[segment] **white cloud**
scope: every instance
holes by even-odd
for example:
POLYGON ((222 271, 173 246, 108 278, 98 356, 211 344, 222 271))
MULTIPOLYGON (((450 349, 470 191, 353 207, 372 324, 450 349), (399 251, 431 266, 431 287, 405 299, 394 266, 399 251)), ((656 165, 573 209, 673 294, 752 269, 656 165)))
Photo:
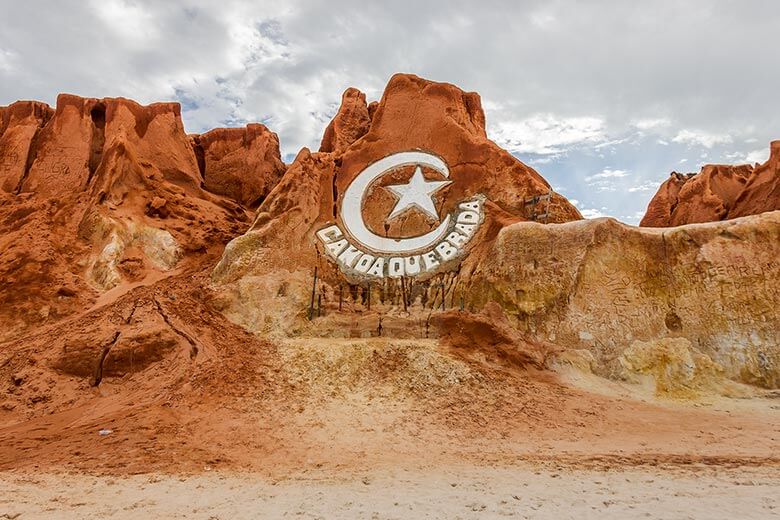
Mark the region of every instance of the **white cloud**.
POLYGON ((14 69, 13 62, 15 61, 16 55, 11 51, 0 48, 0 71, 10 72, 14 69))
POLYGON ((748 153, 739 161, 748 164, 759 163, 763 163, 767 161, 769 157, 769 151, 766 147, 761 149, 754 150, 748 153))
POLYGON ((699 145, 709 149, 718 144, 727 144, 732 142, 733 140, 730 135, 722 134, 715 134, 702 131, 696 131, 684 129, 678 132, 676 136, 672 138, 672 142, 690 145, 699 145))
MULTIPOLYGON (((761 148, 746 153, 743 151, 736 151, 728 153, 724 153, 723 156, 728 160, 727 163, 738 164, 745 164, 764 163, 769 157, 769 152, 768 148, 761 148)), ((708 154, 704 153, 701 157, 706 158, 708 154)))
POLYGON ((567 148, 587 143, 598 143, 605 139, 604 121, 597 117, 561 117, 554 114, 537 114, 519 121, 504 121, 491 126, 489 135, 496 143, 514 153, 522 153, 546 155, 563 153, 567 148))
POLYGON ((634 225, 638 225, 645 213, 643 210, 637 210, 633 214, 625 215, 620 217, 621 221, 622 221, 628 224, 634 225))
POLYGON ((156 25, 157 21, 149 10, 138 4, 129 0, 92 0, 91 5, 96 13, 106 24, 112 28, 112 33, 121 37, 125 42, 141 46, 149 45, 160 36, 156 25))
POLYGON ((546 30, 551 28, 555 25, 556 17, 552 14, 548 12, 539 11, 531 14, 530 19, 531 23, 536 27, 540 29, 546 30))
POLYGON ((535 157, 527 161, 532 165, 541 165, 548 164, 552 162, 556 159, 556 155, 546 155, 548 156, 535 157))
POLYGON ((597 144, 593 146, 593 149, 599 149, 603 148, 608 147, 614 152, 614 148, 618 145, 622 144, 630 140, 629 136, 624 138, 614 139, 597 144))
POLYGON ((260 19, 250 16, 244 16, 241 12, 232 13, 227 22, 231 41, 231 48, 228 53, 229 61, 235 70, 266 67, 275 62, 290 60, 295 50, 285 36, 280 21, 276 19, 260 19))
POLYGON ((584 179, 588 186, 595 188, 597 192, 612 192, 617 191, 618 185, 614 180, 628 176, 628 173, 624 170, 614 170, 610 168, 605 168, 599 173, 585 177, 584 179))
POLYGON ((608 168, 604 168, 600 173, 592 175, 585 177, 585 181, 589 181, 601 179, 616 178, 626 177, 629 174, 624 170, 615 170, 608 168))
POLYGON ((642 192, 650 192, 655 191, 659 188, 660 183, 653 181, 647 181, 639 185, 628 188, 629 193, 642 192))
POLYGON ((656 130, 662 128, 669 127, 671 124, 671 120, 664 118, 652 118, 650 119, 641 119, 633 122, 631 125, 640 130, 646 131, 651 130, 656 130))
POLYGON ((584 218, 589 219, 604 217, 610 216, 598 209, 590 208, 580 209, 580 212, 584 218))

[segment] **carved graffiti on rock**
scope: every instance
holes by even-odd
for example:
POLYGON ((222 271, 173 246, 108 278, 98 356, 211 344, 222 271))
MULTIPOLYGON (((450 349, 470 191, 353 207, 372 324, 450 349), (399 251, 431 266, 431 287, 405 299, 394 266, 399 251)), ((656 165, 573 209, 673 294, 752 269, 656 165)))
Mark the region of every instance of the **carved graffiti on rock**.
POLYGON ((432 154, 419 151, 409 151, 390 155, 368 166, 355 177, 344 193, 340 207, 340 224, 330 225, 318 231, 316 235, 343 272, 352 275, 381 278, 415 277, 441 270, 463 256, 468 242, 472 239, 484 218, 483 197, 479 196, 459 202, 457 211, 441 217, 434 202, 435 193, 450 183, 448 167, 442 159, 432 154), (369 187, 386 174, 406 166, 416 166, 409 183, 385 186, 396 199, 395 205, 385 219, 385 223, 410 211, 419 212, 440 223, 433 229, 421 235, 397 238, 378 235, 369 229, 363 217, 369 187), (433 169, 443 176, 445 180, 425 180, 421 167, 433 169))

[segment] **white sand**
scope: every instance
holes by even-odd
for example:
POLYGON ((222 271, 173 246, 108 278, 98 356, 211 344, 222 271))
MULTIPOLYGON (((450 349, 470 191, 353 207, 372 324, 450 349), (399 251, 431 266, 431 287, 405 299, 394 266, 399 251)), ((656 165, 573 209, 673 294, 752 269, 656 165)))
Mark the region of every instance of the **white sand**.
POLYGON ((523 467, 507 468, 468 467, 419 470, 391 470, 346 476, 299 476, 277 481, 250 474, 216 474, 186 477, 151 475, 127 477, 8 473, 0 474, 0 518, 40 519, 113 518, 121 519, 154 518, 226 519, 284 518, 364 518, 368 519, 431 518, 455 519, 518 518, 562 519, 571 518, 628 519, 632 518, 729 520, 780 518, 780 471, 776 468, 635 468, 608 471, 523 467))

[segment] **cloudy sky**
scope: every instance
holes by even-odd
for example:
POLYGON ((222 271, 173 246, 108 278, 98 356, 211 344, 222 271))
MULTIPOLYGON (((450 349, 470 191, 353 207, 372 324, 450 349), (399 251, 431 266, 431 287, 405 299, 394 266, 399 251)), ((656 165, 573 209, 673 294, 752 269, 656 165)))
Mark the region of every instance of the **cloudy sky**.
POLYGON ((671 171, 697 171, 703 163, 763 162, 768 157, 768 141, 780 138, 780 10, 776 1, 553 1, 403 1, 214 1, 149 2, 129 0, 61 1, 3 2, 3 28, 0 32, 0 106, 21 99, 38 99, 53 104, 59 91, 88 96, 127 96, 144 103, 165 100, 180 100, 188 132, 261 121, 279 134, 287 162, 303 145, 315 148, 346 87, 354 85, 376 100, 394 72, 409 72, 481 93, 491 138, 540 171, 558 191, 575 201, 586 216, 610 215, 636 224, 652 194, 671 171))

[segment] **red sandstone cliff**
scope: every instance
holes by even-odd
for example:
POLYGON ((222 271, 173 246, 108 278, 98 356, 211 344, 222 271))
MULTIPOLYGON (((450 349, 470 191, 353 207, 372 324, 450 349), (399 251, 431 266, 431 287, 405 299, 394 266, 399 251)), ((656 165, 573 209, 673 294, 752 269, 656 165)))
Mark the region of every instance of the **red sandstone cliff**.
POLYGON ((20 101, 6 107, 0 107, 0 190, 8 192, 20 192, 22 182, 28 169, 28 158, 39 131, 54 116, 54 111, 44 103, 33 101, 20 101))
MULTIPOLYGON (((336 216, 334 212, 340 197, 353 178, 370 163, 397 152, 418 149, 430 151, 442 157, 450 167, 452 184, 443 194, 440 210, 445 213, 465 198, 482 192, 495 206, 494 216, 525 221, 529 212, 525 202, 527 198, 551 193, 551 187, 542 176, 488 139, 485 128, 485 118, 478 93, 466 93, 453 85, 433 82, 408 74, 396 74, 391 78, 380 101, 367 105, 364 94, 352 87, 344 92, 340 109, 325 131, 319 152, 302 149, 274 191, 259 209, 255 230, 271 220, 278 225, 299 227, 299 219, 304 219, 307 234, 316 226, 336 216)), ((373 229, 380 230, 394 200, 383 189, 373 189, 368 196, 366 220, 373 229)), ((549 207, 549 222, 563 222, 582 218, 576 208, 560 195, 552 194, 549 207)), ((417 214, 390 223, 384 232, 392 236, 403 231, 408 234, 428 231, 427 225, 417 214)), ((412 173, 409 169, 399 177, 387 176, 384 184, 395 182, 412 173)), ((302 237, 284 235, 296 241, 302 237)))
POLYGON ((219 128, 200 135, 192 135, 193 146, 204 181, 204 188, 213 193, 227 196, 246 207, 256 208, 270 192, 285 172, 287 166, 281 161, 278 136, 261 124, 250 124, 243 128, 219 128))
POLYGON ((355 88, 349 88, 342 94, 342 101, 338 113, 325 129, 319 152, 329 152, 342 151, 368 132, 372 118, 364 94, 355 88))
MULTIPOLYGON (((357 286, 360 282, 346 276, 330 261, 315 233, 341 219, 345 192, 357 176, 369 165, 398 152, 419 150, 435 154, 448 165, 450 183, 435 195, 437 215, 453 214, 460 203, 479 195, 485 196, 484 220, 473 240, 468 257, 462 263, 415 282, 415 291, 430 292, 443 280, 451 290, 456 270, 460 281, 468 279, 480 266, 499 230, 512 223, 531 219, 528 198, 551 195, 551 201, 542 203, 551 224, 581 219, 578 210, 562 196, 552 193, 549 183, 538 173, 488 139, 485 127, 485 117, 478 94, 464 91, 451 84, 433 82, 409 74, 396 74, 390 80, 379 102, 368 104, 360 91, 351 88, 344 92, 340 109, 325 131, 319 151, 301 150, 276 187, 261 205, 250 231, 230 243, 214 272, 213 280, 224 289, 218 305, 232 318, 242 323, 245 317, 250 327, 271 325, 280 309, 266 308, 249 310, 232 299, 239 293, 254 299, 270 298, 279 291, 275 278, 284 272, 286 302, 310 292, 310 274, 317 264, 325 293, 340 285, 357 286)), ((388 218, 396 202, 386 186, 408 182, 416 168, 405 165, 385 175, 365 190, 361 212, 366 226, 375 234, 388 237, 420 236, 436 227, 436 221, 419 212, 407 212, 393 219, 388 218)), ((387 300, 400 302, 401 291, 394 280, 384 280, 383 290, 387 300)), ((285 308, 283 321, 291 325, 290 309, 285 308)), ((437 179, 434 172, 428 172, 429 180, 437 179)))
MULTIPOLYGON (((0 109, 0 318, 6 324, 0 338, 91 306, 104 291, 120 292, 173 272, 215 263, 223 245, 246 230, 257 206, 253 230, 276 241, 283 266, 299 260, 301 269, 310 269, 318 246, 310 241, 314 231, 333 218, 339 198, 361 168, 392 153, 421 148, 441 156, 449 165, 452 183, 437 196, 438 211, 449 213, 461 201, 478 193, 488 197, 486 233, 492 234, 508 223, 528 218, 526 198, 550 193, 550 186, 538 173, 486 138, 484 114, 478 94, 464 92, 453 85, 433 82, 400 73, 391 79, 380 101, 369 104, 357 88, 345 91, 340 109, 324 133, 320 152, 301 151, 289 169, 281 162, 278 137, 262 125, 252 124, 244 128, 218 129, 199 135, 186 135, 178 103, 156 103, 146 107, 126 98, 85 98, 62 93, 54 109, 41 102, 21 101, 0 109)), ((392 174, 370 192, 365 216, 368 226, 390 235, 425 232, 432 224, 413 212, 385 226, 384 219, 394 201, 383 186, 412 175, 408 169, 392 174)), ((549 222, 561 222, 581 218, 575 207, 555 193, 549 204, 549 222)))
MULTIPOLYGON (((450 167, 453 184, 441 191, 438 210, 449 213, 459 201, 480 192, 490 199, 484 232, 494 234, 501 226, 527 217, 525 198, 551 193, 549 184, 536 172, 487 139, 480 97, 450 85, 401 74, 392 77, 381 100, 367 104, 364 93, 348 88, 338 113, 325 131, 320 152, 301 151, 289 169, 281 161, 278 137, 262 125, 252 123, 245 128, 218 129, 199 135, 186 135, 178 103, 157 103, 145 106, 124 98, 84 98, 68 94, 60 95, 54 108, 37 101, 20 101, 0 109, 0 342, 111 301, 139 287, 154 286, 161 279, 212 270, 225 244, 246 231, 255 215, 253 237, 270 237, 277 246, 263 261, 269 266, 298 267, 308 273, 315 259, 317 244, 310 241, 313 232, 334 216, 337 201, 356 174, 368 164, 394 152, 422 148, 442 156, 450 167)), ((369 225, 379 230, 392 202, 382 185, 372 190, 365 217, 369 225)), ((390 234, 423 232, 430 223, 413 214, 398 219, 383 231, 390 234)), ((558 194, 549 203, 551 223, 581 218, 576 209, 558 194)), ((405 170, 389 176, 386 185, 412 173, 405 170)), ((252 267, 254 260, 230 266, 229 270, 252 267)), ((250 256, 258 258, 266 244, 260 244, 250 256)), ((129 310, 118 320, 129 320, 129 310)))
MULTIPOLYGON (((302 461, 365 462, 367 456, 385 462, 387 434, 376 438, 377 451, 347 445, 366 436, 365 420, 341 436, 344 409, 388 425, 412 425, 398 434, 421 440, 410 453, 430 451, 431 439, 496 439, 513 459, 533 441, 547 446, 552 430, 566 449, 589 432, 647 430, 649 424, 665 446, 683 421, 681 440, 725 431, 711 458, 737 464, 765 463, 778 444, 767 443, 764 417, 737 416, 723 428, 721 415, 658 416, 659 407, 629 404, 623 391, 617 400, 565 387, 566 380, 538 371, 548 366, 580 367, 592 390, 592 372, 622 381, 641 380, 643 400, 651 379, 659 392, 680 396, 722 387, 725 395, 750 395, 725 384, 723 377, 771 388, 780 386, 780 354, 777 347, 780 212, 669 231, 639 229, 603 219, 548 226, 525 222, 527 197, 550 194, 550 185, 536 172, 487 139, 479 95, 409 75, 395 75, 380 101, 366 105, 363 94, 349 89, 318 153, 304 149, 274 187, 282 168, 275 136, 259 125, 187 137, 176 104, 139 105, 129 100, 60 97, 55 111, 42 103, 20 102, 0 111, 0 469, 55 468, 137 472, 222 468, 261 469, 302 461), (425 149, 447 161, 453 183, 436 194, 437 209, 443 213, 477 192, 486 196, 484 221, 458 269, 434 274, 438 279, 390 279, 350 285, 322 252, 313 234, 337 217, 345 189, 365 166, 394 152, 425 149), (734 455, 734 436, 750 418, 751 432, 741 439, 762 449, 734 455), (250 206, 259 202, 268 188, 250 231, 250 206), (332 424, 336 428, 312 435, 311 424, 332 424), (458 308, 465 310, 434 316, 440 307, 458 308), (96 440, 102 427, 115 433, 96 440), (434 424, 435 430, 421 431, 417 424, 434 424), (267 334, 263 339, 236 326, 267 334), (431 341, 441 326, 441 344, 431 341), (355 408, 354 394, 367 406, 355 408), (317 301, 317 317, 307 313, 317 301)), ((403 166, 368 191, 364 218, 377 232, 414 234, 429 224, 413 214, 382 226, 391 204, 385 185, 410 178, 411 170, 403 166)), ((743 185, 755 184, 756 198, 724 195, 742 175, 740 168, 706 186, 729 204, 749 206, 774 193, 777 160, 772 168, 756 168, 743 185)), ((554 194, 549 205, 551 223, 580 219, 578 211, 564 198, 554 194)), ((613 454, 599 451, 618 442, 617 458, 643 462, 614 437, 592 450, 599 461, 613 454)), ((642 442, 634 450, 653 465, 665 459, 642 442)), ((699 462, 708 455, 695 445, 690 459, 674 453, 674 460, 699 462)), ((686 189, 684 179, 668 184, 670 201, 686 189)), ((458 456, 475 449, 465 444, 450 452, 458 456)))
POLYGON ((192 138, 185 133, 178 103, 156 103, 146 107, 124 98, 93 99, 61 94, 54 109, 41 102, 21 101, 0 109, 0 320, 6 321, 0 336, 90 306, 100 291, 131 286, 218 253, 229 239, 245 230, 251 219, 250 207, 269 193, 285 169, 280 157, 277 136, 260 124, 236 129, 220 129, 192 138))
POLYGON ((205 134, 186 137, 178 103, 156 103, 145 107, 130 100, 119 98, 94 99, 63 94, 58 97, 56 109, 36 101, 22 101, 0 108, 0 189, 7 192, 33 192, 45 196, 90 189, 103 159, 121 147, 132 146, 134 160, 143 166, 148 163, 160 172, 165 180, 186 188, 200 187, 217 194, 227 196, 245 206, 251 206, 268 194, 286 169, 280 158, 278 137, 261 124, 252 124, 244 128, 215 129, 205 134))
POLYGON ((699 174, 681 174, 674 171, 668 180, 663 183, 649 204, 645 215, 639 225, 647 227, 668 227, 686 224, 723 220, 780 209, 780 141, 772 141, 770 157, 763 165, 708 165, 704 166, 699 174))

